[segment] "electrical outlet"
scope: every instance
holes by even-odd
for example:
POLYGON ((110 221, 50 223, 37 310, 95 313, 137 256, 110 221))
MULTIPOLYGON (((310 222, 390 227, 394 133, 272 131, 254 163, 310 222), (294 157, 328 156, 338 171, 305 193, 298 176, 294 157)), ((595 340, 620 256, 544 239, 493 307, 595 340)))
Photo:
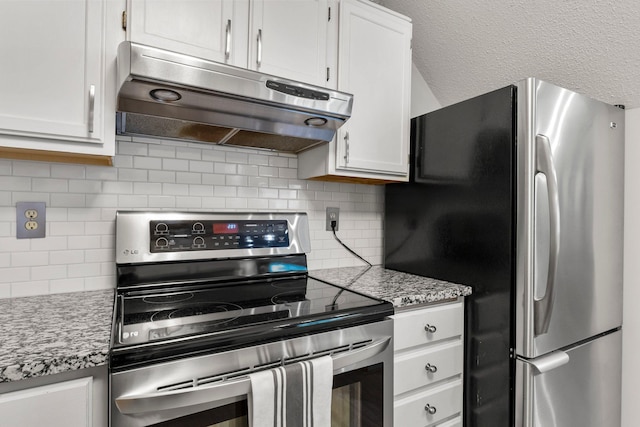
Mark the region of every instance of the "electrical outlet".
POLYGON ((16 225, 17 223, 16 236, 19 239, 34 238, 44 238, 46 233, 46 206, 44 202, 18 202, 16 205, 16 225))
POLYGON ((338 231, 339 227, 339 208, 335 207, 327 207, 326 210, 326 230, 328 231, 332 231, 331 222, 335 220, 335 231, 338 231))

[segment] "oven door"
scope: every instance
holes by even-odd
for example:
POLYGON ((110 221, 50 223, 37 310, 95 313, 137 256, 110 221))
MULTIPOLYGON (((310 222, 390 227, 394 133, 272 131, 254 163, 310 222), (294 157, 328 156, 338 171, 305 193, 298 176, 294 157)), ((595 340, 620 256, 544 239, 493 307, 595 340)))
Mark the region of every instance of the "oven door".
POLYGON ((247 400, 251 387, 247 374, 258 369, 265 369, 286 363, 331 354, 333 358, 334 369, 332 403, 332 427, 392 427, 393 344, 391 320, 376 323, 208 355, 177 360, 111 374, 111 427, 134 426, 203 426, 230 427, 249 426, 247 400))

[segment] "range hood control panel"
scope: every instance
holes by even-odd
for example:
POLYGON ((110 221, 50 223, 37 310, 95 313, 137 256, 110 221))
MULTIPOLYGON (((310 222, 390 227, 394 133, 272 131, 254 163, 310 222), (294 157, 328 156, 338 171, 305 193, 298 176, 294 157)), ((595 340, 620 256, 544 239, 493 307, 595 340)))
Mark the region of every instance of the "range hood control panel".
POLYGON ((249 220, 217 221, 207 220, 197 221, 150 221, 149 225, 150 237, 149 245, 151 253, 195 251, 229 249, 243 249, 289 247, 288 223, 286 220, 263 220, 253 221, 249 220))

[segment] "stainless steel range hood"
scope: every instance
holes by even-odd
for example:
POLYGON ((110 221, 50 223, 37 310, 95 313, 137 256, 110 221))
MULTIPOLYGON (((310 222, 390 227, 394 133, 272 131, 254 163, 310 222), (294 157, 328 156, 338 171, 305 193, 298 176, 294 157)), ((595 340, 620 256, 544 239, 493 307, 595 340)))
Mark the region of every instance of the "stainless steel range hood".
POLYGON ((352 95, 231 66, 129 42, 122 42, 118 51, 118 71, 117 134, 143 135, 254 147, 295 153, 332 139, 336 130, 350 117, 353 99, 352 95))

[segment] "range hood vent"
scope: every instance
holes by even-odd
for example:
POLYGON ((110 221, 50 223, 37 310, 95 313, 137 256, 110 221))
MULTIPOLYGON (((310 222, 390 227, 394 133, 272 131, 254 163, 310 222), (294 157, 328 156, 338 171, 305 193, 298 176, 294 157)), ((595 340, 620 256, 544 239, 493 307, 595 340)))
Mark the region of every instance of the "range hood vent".
POLYGON ((117 134, 141 135, 243 146, 296 153, 321 143, 331 141, 337 129, 350 117, 353 99, 352 95, 231 66, 129 42, 122 42, 118 51, 118 67, 117 134))

